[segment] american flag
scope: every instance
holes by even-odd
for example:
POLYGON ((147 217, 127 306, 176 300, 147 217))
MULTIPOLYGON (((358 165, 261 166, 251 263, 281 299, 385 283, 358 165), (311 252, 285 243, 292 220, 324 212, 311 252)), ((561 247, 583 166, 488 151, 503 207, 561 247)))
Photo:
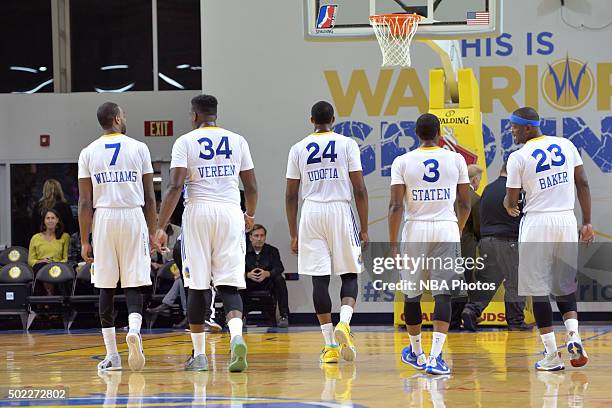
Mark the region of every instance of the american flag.
POLYGON ((488 25, 489 23, 489 12, 485 11, 478 11, 476 12, 467 12, 467 25, 488 25))

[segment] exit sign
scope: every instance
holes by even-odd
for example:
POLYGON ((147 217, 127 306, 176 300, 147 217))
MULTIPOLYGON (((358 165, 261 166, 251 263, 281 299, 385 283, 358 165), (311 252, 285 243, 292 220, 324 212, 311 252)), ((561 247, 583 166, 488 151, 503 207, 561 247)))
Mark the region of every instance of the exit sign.
POLYGON ((169 120, 164 121, 144 121, 144 136, 152 136, 154 137, 159 136, 173 136, 173 121, 169 120))

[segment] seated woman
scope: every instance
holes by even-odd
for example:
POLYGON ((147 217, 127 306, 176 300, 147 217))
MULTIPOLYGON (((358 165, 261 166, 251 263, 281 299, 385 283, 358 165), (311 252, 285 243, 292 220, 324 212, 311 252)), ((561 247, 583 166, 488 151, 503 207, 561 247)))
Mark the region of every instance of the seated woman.
MULTIPOLYGON (((28 264, 33 268, 35 275, 42 267, 51 262, 67 262, 70 236, 64 232, 63 224, 56 210, 51 209, 46 212, 40 228, 41 232, 34 235, 31 239, 29 247, 28 264)), ((54 295, 53 285, 44 283, 44 287, 46 295, 54 295)))

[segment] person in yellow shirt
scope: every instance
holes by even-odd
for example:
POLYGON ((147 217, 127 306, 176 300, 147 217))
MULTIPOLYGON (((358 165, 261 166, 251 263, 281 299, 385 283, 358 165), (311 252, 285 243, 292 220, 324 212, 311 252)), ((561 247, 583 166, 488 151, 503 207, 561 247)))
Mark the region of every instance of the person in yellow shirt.
MULTIPOLYGON (((54 209, 49 209, 45 214, 41 227, 41 232, 32 236, 29 247, 28 263, 33 269, 35 274, 44 266, 51 262, 67 262, 70 236, 64 232, 64 228, 63 223, 58 214, 54 209)), ((54 295, 53 285, 44 283, 44 287, 47 295, 54 295)))

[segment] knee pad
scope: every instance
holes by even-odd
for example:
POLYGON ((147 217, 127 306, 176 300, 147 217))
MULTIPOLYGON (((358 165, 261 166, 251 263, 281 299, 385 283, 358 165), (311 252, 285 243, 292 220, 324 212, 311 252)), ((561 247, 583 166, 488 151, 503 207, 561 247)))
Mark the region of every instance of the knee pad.
POLYGON ((533 312, 536 323, 538 328, 550 327, 552 324, 553 312, 549 301, 547 297, 545 297, 546 301, 543 301, 542 297, 533 297, 533 312))
POLYGON ((205 290, 196 290, 191 288, 188 290, 189 294, 187 304, 188 304, 187 308, 188 320, 190 324, 199 325, 204 324, 206 309, 208 307, 208 303, 206 301, 205 290))
POLYGON ((330 276, 328 275, 326 276, 312 276, 313 292, 313 302, 316 314, 324 314, 331 313, 332 304, 331 299, 329 295, 328 288, 330 280, 330 276))
POLYGON ((577 305, 576 300, 575 293, 572 294, 561 296, 556 297, 556 302, 561 315, 563 315, 568 312, 577 312, 577 305))
POLYGON ((134 287, 132 288, 125 288, 124 293, 126 298, 127 308, 128 314, 135 313, 142 314, 143 304, 143 299, 140 287, 134 287))
POLYGON ((223 300, 224 309, 226 314, 232 311, 239 311, 241 314, 243 311, 243 304, 242 299, 236 287, 232 286, 217 286, 216 289, 221 296, 223 300))
POLYGON ((420 301, 422 297, 419 295, 418 297, 412 298, 405 297, 404 308, 404 320, 407 325, 420 325, 422 322, 422 313, 420 301))
POLYGON ((354 298, 356 301, 358 292, 358 278, 356 273, 348 273, 346 274, 342 274, 341 277, 342 283, 340 295, 341 295, 341 299, 347 297, 354 298))
POLYGON ((440 294, 435 296, 434 297, 435 304, 433 318, 434 321, 442 321, 450 323, 452 310, 451 301, 451 295, 444 295, 440 294))
POLYGON ((102 328, 114 327, 114 297, 115 289, 102 288, 100 289, 99 304, 99 314, 102 328))

